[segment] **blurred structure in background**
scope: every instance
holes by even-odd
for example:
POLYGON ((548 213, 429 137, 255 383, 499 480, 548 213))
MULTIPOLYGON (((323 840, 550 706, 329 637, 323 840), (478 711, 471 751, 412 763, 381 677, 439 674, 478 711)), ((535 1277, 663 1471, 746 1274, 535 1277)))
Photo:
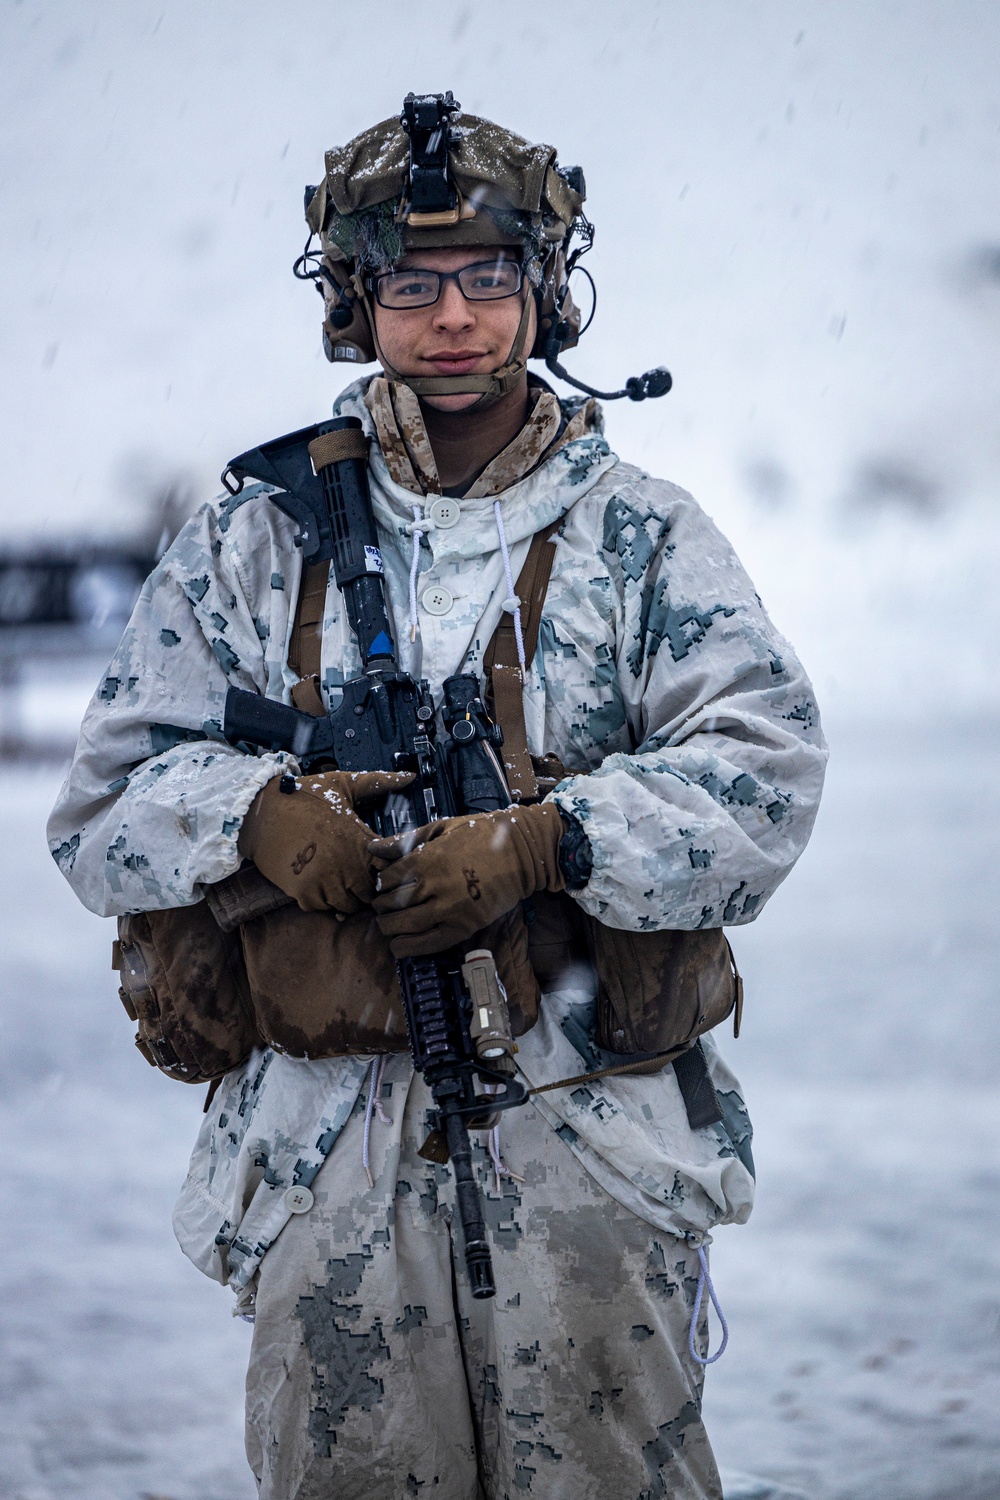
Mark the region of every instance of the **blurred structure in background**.
POLYGON ((193 507, 194 486, 182 475, 156 481, 141 462, 129 461, 124 476, 126 486, 137 496, 139 525, 133 535, 116 539, 23 540, 0 546, 0 761, 62 762, 71 755, 85 705, 132 612, 144 580, 166 550, 193 507))

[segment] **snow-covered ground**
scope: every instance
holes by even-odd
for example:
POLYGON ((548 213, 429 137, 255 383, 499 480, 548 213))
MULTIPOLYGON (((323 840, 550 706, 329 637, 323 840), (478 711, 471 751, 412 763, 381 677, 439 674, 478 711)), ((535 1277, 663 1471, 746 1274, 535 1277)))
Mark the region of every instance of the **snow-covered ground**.
POLYGON ((744 1035, 724 1047, 749 1089, 759 1180, 758 1204, 748 1227, 718 1233, 713 1264, 733 1330, 731 1349, 709 1374, 707 1413, 721 1462, 794 1480, 810 1495, 848 1500, 994 1500, 1000 1493, 1000 1102, 996 1066, 1000 1033, 1000 884, 995 846, 1000 806, 997 720, 967 719, 932 728, 869 719, 842 724, 833 718, 831 772, 814 840, 798 868, 755 924, 732 935, 749 995, 744 1035))
MULTIPOLYGON (((302 243, 301 188, 320 173, 323 149, 397 109, 407 89, 453 89, 464 105, 548 142, 586 169, 601 308, 570 368, 604 387, 663 360, 676 386, 662 403, 608 407, 609 437, 622 454, 690 487, 733 539, 770 609, 814 673, 834 745, 829 790, 811 850, 756 924, 736 936, 749 994, 744 1038, 725 1045, 747 1083, 757 1127, 760 1203, 749 1227, 721 1234, 712 1255, 733 1343, 709 1374, 708 1421, 727 1467, 777 1478, 820 1500, 993 1500, 1000 1492, 997 1252, 997 697, 1000 241, 999 9, 992 0, 640 0, 627 7, 580 0, 292 7, 256 0, 14 0, 0 8, 0 168, 6 233, 0 251, 0 377, 4 454, 0 541, 136 534, 163 495, 209 496, 226 459, 262 438, 318 419, 345 377, 319 354, 316 296, 288 274, 302 243)), ((0 1494, 6 1500, 249 1500, 239 1429, 246 1328, 172 1246, 168 1213, 197 1124, 201 1095, 158 1077, 133 1051, 109 966, 110 926, 80 910, 45 853, 41 828, 57 787, 53 769, 0 771, 0 921, 3 937, 1 1267, 4 1346, 0 1494)), ((0 707, 28 740, 65 736, 81 709, 81 674, 25 661, 22 691, 0 707)))
MULTIPOLYGON (((817 1500, 993 1500, 1000 1491, 1000 1307, 1000 1150, 997 1143, 998 875, 992 836, 1000 811, 997 723, 964 719, 935 730, 868 720, 832 724, 836 755, 816 836, 800 867, 754 926, 734 934, 748 993, 744 1036, 723 1043, 746 1083, 756 1125, 760 1199, 750 1226, 719 1232, 712 1257, 716 1284, 732 1329, 730 1348, 708 1377, 707 1421, 724 1466, 781 1480, 817 1500)), ((249 1330, 229 1317, 229 1294, 196 1274, 173 1244, 168 1217, 197 1125, 202 1094, 160 1077, 134 1052, 109 965, 112 925, 81 910, 46 855, 41 828, 58 783, 54 772, 7 771, 0 778, 0 899, 6 937, 0 1063, 5 1170, 0 1191, 0 1272, 5 1400, 0 1417, 0 1494, 8 1500, 137 1500, 143 1493, 183 1500, 248 1500, 253 1491, 241 1454, 241 1387, 249 1330)))

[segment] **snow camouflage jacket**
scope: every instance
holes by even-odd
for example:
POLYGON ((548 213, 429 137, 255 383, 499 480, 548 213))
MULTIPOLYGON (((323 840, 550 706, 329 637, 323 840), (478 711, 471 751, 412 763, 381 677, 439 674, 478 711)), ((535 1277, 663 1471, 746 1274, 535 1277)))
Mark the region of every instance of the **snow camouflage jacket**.
MULTIPOLYGON (((810 684, 787 642, 776 632, 732 549, 689 495, 622 462, 609 450, 596 408, 578 436, 497 496, 462 500, 457 525, 429 529, 420 541, 416 595, 411 597, 412 522, 426 515, 426 474, 399 483, 400 466, 383 453, 362 379, 339 396, 334 414, 360 417, 369 438, 371 487, 402 667, 437 688, 455 671, 478 671, 508 594, 493 503, 498 499, 515 578, 535 532, 564 516, 524 703, 529 747, 591 772, 562 782, 551 798, 585 827, 593 849, 593 877, 575 896, 588 913, 622 929, 695 928, 750 922, 790 870, 809 837, 822 785, 826 754, 810 684), (452 600, 444 613, 430 613, 419 601, 432 584, 452 600), (415 599, 417 632, 405 629, 415 599)), ((201 508, 148 579, 115 657, 86 714, 73 764, 49 823, 51 853, 85 905, 106 915, 190 904, 240 865, 237 841, 243 817, 260 787, 295 761, 284 754, 246 755, 221 740, 224 697, 230 684, 288 702, 295 678, 286 660, 301 569, 292 523, 256 484, 201 508)), ((244 1287, 287 1218, 286 1189, 312 1181, 359 1096, 369 1061, 355 1057, 306 1061, 264 1053, 226 1077, 204 1122, 176 1218, 181 1244, 205 1273, 244 1287)), ((534 1105, 603 1186, 625 1205, 666 1232, 698 1238, 718 1223, 746 1220, 753 1200, 749 1121, 735 1080, 707 1037, 704 1050, 726 1114, 725 1124, 690 1130, 674 1073, 610 1079, 537 1097, 534 1105)), ((519 1041, 518 1065, 531 1086, 592 1070, 605 1063, 592 1038, 594 994, 576 987, 545 995, 538 1025, 519 1041)), ((322 692, 330 705, 361 663, 332 577, 322 627, 322 692)))

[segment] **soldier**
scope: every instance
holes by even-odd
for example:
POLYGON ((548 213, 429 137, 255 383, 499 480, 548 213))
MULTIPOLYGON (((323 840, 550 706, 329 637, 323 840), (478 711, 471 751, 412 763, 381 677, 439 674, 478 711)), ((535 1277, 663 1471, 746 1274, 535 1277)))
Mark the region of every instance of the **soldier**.
MULTIPOLYGON (((237 1310, 255 1321, 247 1384, 247 1451, 264 1500, 598 1496, 720 1500, 720 1482, 699 1413, 708 1342, 705 1250, 715 1226, 748 1218, 753 1190, 750 1126, 738 1085, 709 1038, 705 994, 731 976, 720 929, 752 920, 803 851, 818 805, 826 756, 810 684, 727 543, 688 494, 621 461, 608 446, 596 400, 558 397, 525 367, 532 354, 555 368, 580 327, 567 286, 572 234, 589 241, 582 172, 494 124, 458 112, 450 96, 425 98, 327 155, 324 182, 307 193, 307 220, 321 247, 297 264, 323 288, 326 354, 382 366, 343 390, 333 409, 364 424, 372 500, 403 666, 436 690, 456 670, 478 673, 502 723, 515 813, 439 820, 415 837, 375 839, 356 806, 405 784, 406 776, 301 775, 295 755, 229 745, 221 734, 224 698, 232 685, 325 713, 360 665, 335 578, 303 567, 294 524, 258 483, 195 514, 148 580, 117 654, 88 710, 75 759, 49 825, 53 857, 89 909, 147 923, 147 965, 195 964, 194 1005, 218 1055, 214 1067, 150 1053, 179 1077, 220 1075, 174 1218, 184 1252, 237 1293, 237 1310), (518 1011, 518 1074, 531 1087, 602 1074, 539 1094, 474 1140, 498 1288, 493 1300, 471 1298, 458 1239, 450 1167, 422 1156, 430 1094, 408 1059, 391 959, 463 944, 528 900, 562 913, 560 934, 530 946, 543 997, 518 1011), (221 894, 250 860, 292 906, 241 921, 234 990, 218 956, 221 894), (662 955, 680 938, 698 999, 682 1030, 663 1040, 674 1002, 662 955), (548 536, 548 587, 531 540, 548 536), (659 1052, 646 1072, 626 1054, 659 1052)), ((167 981, 146 976, 146 1029, 165 1017, 167 981)), ((668 384, 656 371, 615 394, 655 395, 668 384)))

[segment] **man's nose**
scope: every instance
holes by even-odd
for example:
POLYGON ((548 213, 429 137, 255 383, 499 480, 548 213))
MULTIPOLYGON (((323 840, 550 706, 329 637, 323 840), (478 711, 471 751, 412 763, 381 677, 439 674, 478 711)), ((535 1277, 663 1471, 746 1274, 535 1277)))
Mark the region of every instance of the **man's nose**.
POLYGON ((458 284, 454 281, 445 281, 439 298, 435 306, 435 326, 441 329, 454 330, 471 327, 476 320, 470 304, 464 296, 458 284))

